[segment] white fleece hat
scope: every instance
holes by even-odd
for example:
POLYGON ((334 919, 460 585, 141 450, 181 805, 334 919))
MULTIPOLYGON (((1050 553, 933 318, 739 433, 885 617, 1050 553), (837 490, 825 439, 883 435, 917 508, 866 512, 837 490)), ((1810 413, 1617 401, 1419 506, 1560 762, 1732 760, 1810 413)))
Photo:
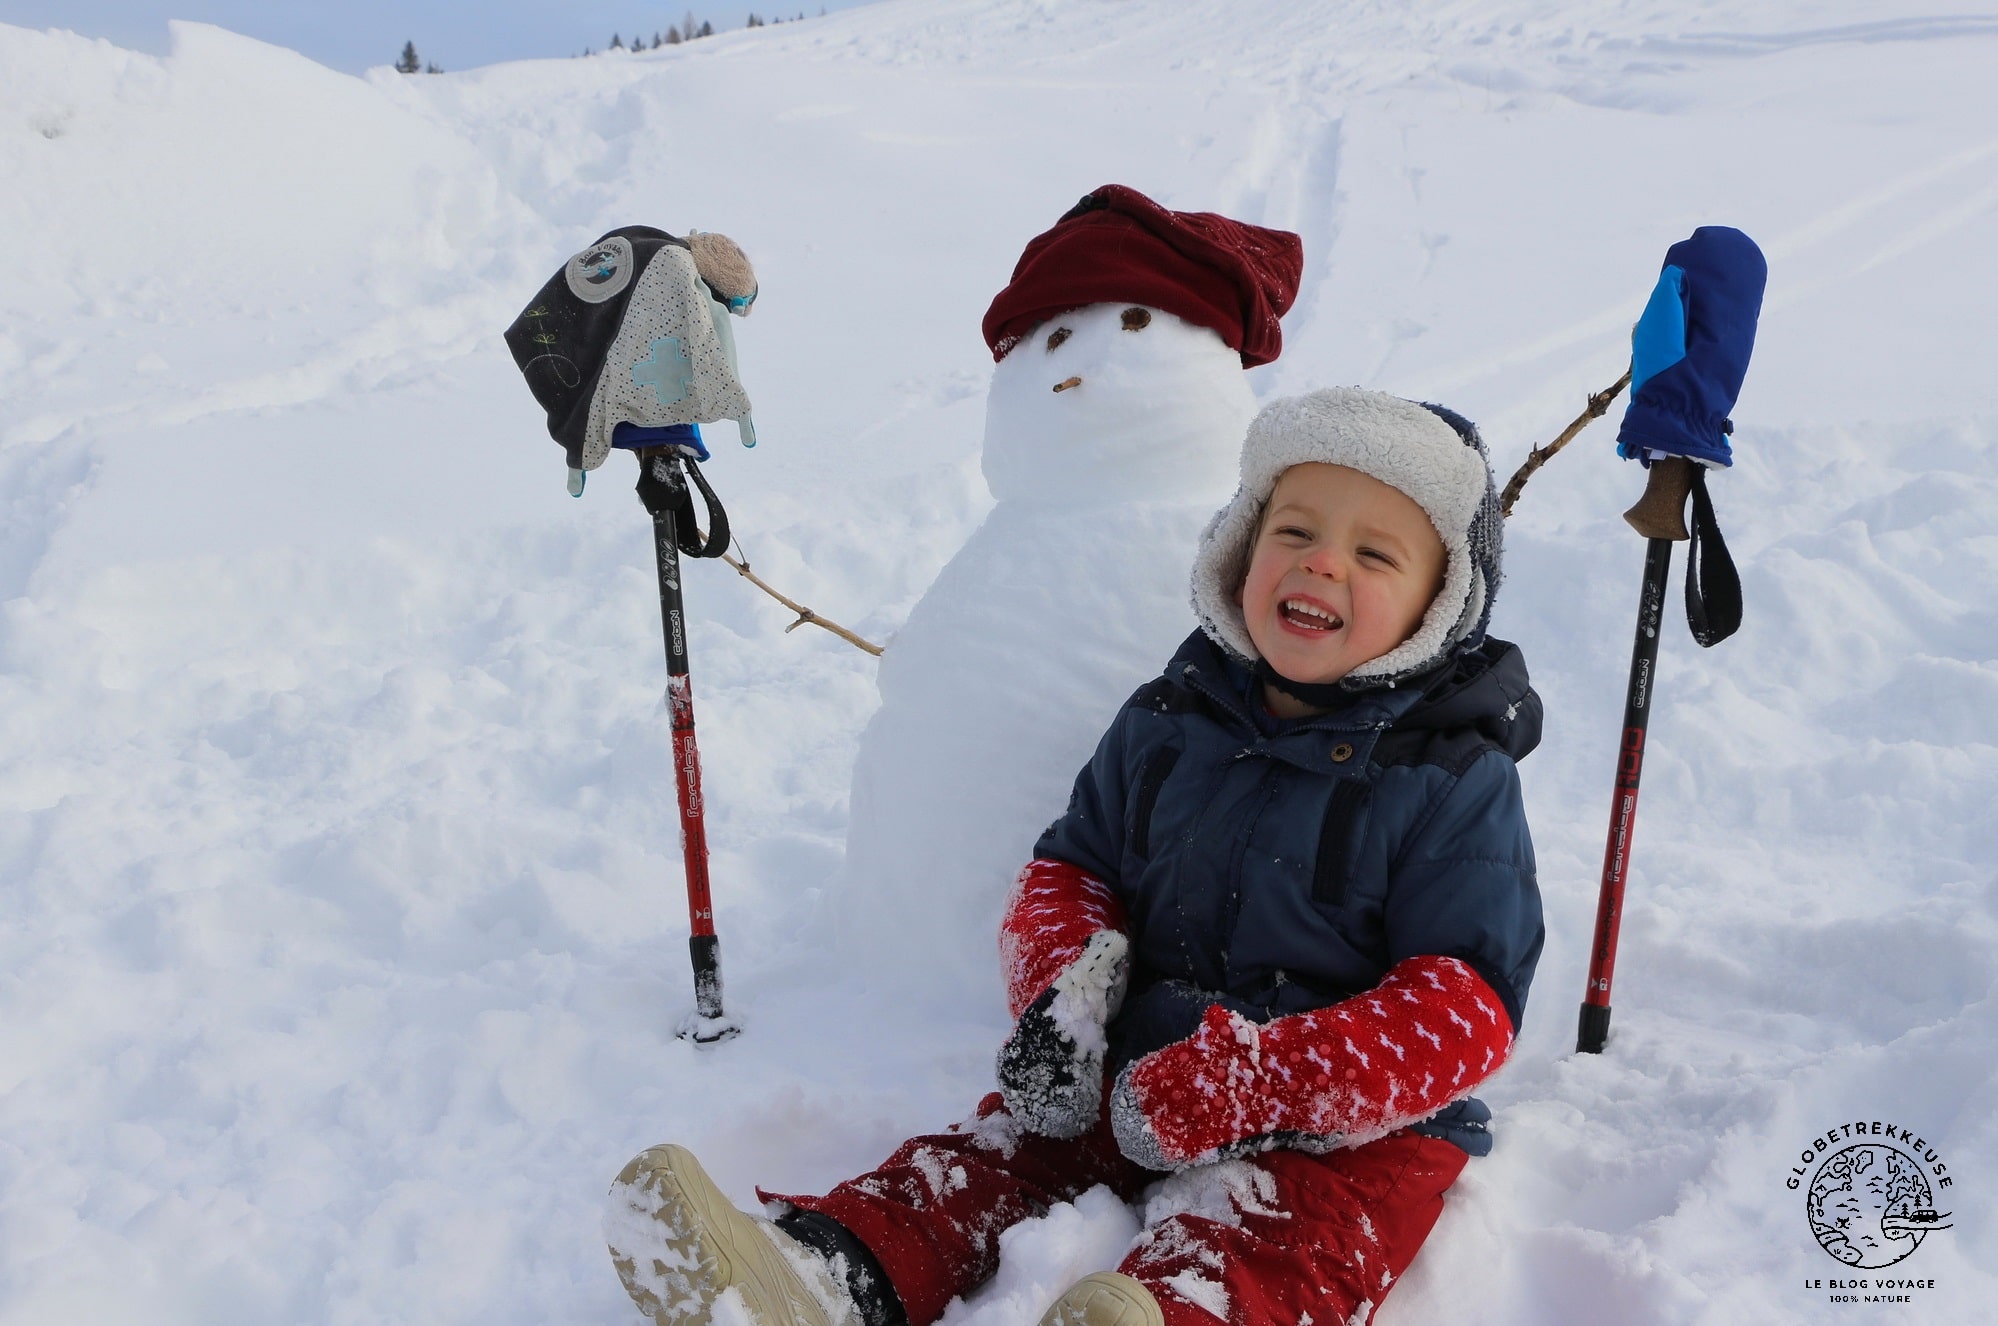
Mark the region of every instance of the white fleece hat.
POLYGON ((1391 651, 1354 669, 1340 683, 1351 688, 1392 684, 1482 641, 1500 576, 1502 521, 1486 453, 1474 425, 1445 408, 1354 388, 1334 388, 1272 402, 1252 421, 1241 452, 1239 488, 1202 534, 1192 573, 1192 604, 1204 631, 1223 648, 1249 662, 1259 657, 1247 629, 1239 597, 1263 511, 1280 475, 1294 465, 1315 462, 1344 465, 1394 487, 1421 506, 1436 528, 1447 555, 1443 585, 1411 637, 1391 651))

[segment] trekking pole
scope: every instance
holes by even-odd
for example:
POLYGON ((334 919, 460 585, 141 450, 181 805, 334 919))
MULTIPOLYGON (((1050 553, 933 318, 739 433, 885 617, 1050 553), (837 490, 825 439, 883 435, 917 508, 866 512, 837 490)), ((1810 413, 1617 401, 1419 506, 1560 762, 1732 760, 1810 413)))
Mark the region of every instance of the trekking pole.
POLYGON ((1682 516, 1692 481, 1692 463, 1679 457, 1653 462, 1643 497, 1624 517, 1648 542, 1625 702, 1615 781, 1585 997, 1580 1009, 1577 1050, 1600 1054, 1606 1042, 1611 1014, 1610 995, 1655 676, 1664 602, 1674 543, 1691 538, 1682 516))
POLYGON ((1707 648, 1730 636, 1741 623, 1741 586, 1706 488, 1707 469, 1731 465, 1732 412, 1748 365, 1767 276, 1767 261, 1750 237, 1730 227, 1702 227, 1668 250, 1660 275, 1632 337, 1631 397, 1618 440, 1619 454, 1648 466, 1647 489, 1624 519, 1648 540, 1585 997, 1579 1011, 1577 1051, 1600 1054, 1609 1036, 1612 985, 1650 716, 1656 694, 1659 638, 1674 542, 1690 542, 1684 583, 1688 624, 1697 644, 1707 648))
POLYGON ((653 519, 680 830, 689 904, 696 1005, 678 1034, 704 1044, 725 1039, 740 1030, 723 1012, 719 954, 709 886, 699 759, 696 747, 679 558, 722 557, 729 545, 727 516, 694 461, 709 457, 698 425, 733 418, 744 447, 756 445, 749 398, 740 380, 730 316, 746 316, 757 297, 757 282, 746 255, 725 235, 695 231, 682 238, 646 225, 617 226, 569 258, 504 332, 508 350, 546 416, 549 435, 564 449, 570 496, 582 497, 588 476, 614 450, 632 450, 639 460, 638 496, 653 519), (709 534, 702 538, 688 486, 689 477, 707 504, 709 534))
POLYGON ((667 664, 671 740, 691 929, 689 941, 696 1009, 679 1029, 679 1036, 706 1045, 735 1036, 741 1028, 724 1013, 718 939, 713 923, 699 758, 696 740, 679 559, 683 547, 693 556, 714 556, 728 545, 726 516, 690 458, 676 446, 640 448, 638 495, 652 517, 664 647, 667 664), (695 528, 686 471, 691 470, 709 505, 710 532, 704 543, 695 528), (683 515, 688 528, 679 528, 683 515))

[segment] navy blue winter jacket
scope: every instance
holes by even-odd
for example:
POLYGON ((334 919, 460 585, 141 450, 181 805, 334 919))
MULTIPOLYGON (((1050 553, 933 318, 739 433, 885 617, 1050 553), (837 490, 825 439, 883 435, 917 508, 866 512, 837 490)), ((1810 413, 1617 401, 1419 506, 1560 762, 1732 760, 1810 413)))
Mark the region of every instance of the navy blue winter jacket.
MULTIPOLYGON (((1515 763, 1538 743, 1542 710, 1516 646, 1496 639, 1398 687, 1359 692, 1334 712, 1286 724, 1261 723, 1258 685, 1201 632, 1193 633, 1158 677, 1127 700, 1076 782, 1068 809, 1039 839, 1035 854, 1069 862, 1108 884, 1128 909, 1133 958, 1130 990, 1110 1032, 1110 1071, 1193 1032, 1208 1005, 1219 1003, 1257 1021, 1322 1008, 1373 988, 1397 961, 1420 954, 1460 958, 1490 983, 1517 1029, 1544 935, 1534 860, 1515 763)), ((1489 1150, 1485 1107, 1465 1099, 1419 1127, 1480 1155, 1489 1150)))

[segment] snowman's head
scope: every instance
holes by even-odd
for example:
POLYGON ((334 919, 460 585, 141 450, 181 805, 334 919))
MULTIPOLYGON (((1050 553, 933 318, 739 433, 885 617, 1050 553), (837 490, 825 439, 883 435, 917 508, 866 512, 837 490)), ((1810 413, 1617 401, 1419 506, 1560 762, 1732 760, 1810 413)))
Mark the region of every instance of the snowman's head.
POLYGON ((995 368, 988 397, 983 470, 994 497, 1003 501, 1100 502, 1195 499, 1227 491, 1232 476, 1233 454, 1256 408, 1237 353, 1213 330, 1143 304, 1111 302, 1070 309, 1025 332, 995 368))
POLYGON ((1125 185, 1106 185, 1090 193, 1028 245, 984 318, 982 330, 997 363, 989 397, 983 471, 996 498, 1070 503, 1133 500, 1188 500, 1225 490, 1232 454, 1255 410, 1240 370, 1275 359, 1281 348, 1280 318, 1295 298, 1303 264, 1299 237, 1213 214, 1171 211, 1125 185))

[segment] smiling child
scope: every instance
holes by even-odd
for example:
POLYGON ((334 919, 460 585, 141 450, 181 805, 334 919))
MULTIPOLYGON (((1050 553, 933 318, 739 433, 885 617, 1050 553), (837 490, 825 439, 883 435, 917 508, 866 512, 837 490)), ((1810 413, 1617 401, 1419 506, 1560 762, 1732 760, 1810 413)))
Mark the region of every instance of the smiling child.
POLYGON ((1143 1204, 1145 1228, 1115 1270, 1085 1276, 1048 1308, 1042 1326, 1274 1326, 1307 1321, 1365 1323, 1411 1263, 1468 1158, 1491 1150, 1490 1112, 1468 1094, 1510 1055, 1544 930, 1515 762, 1537 744, 1541 710, 1517 648, 1485 635, 1500 569, 1500 517, 1485 452, 1472 425, 1450 411, 1368 391, 1328 390, 1269 404, 1244 441, 1239 490, 1202 534, 1191 580, 1199 628, 1119 712, 1012 890, 1000 936, 1014 1030, 999 1054, 999 1086, 963 1124, 906 1142, 879 1167, 820 1196, 766 1197, 774 1221, 737 1212, 681 1147, 651 1148, 619 1175, 607 1224, 614 1259, 632 1297, 657 1323, 708 1322, 727 1296, 758 1326, 927 1326, 998 1266, 1001 1231, 1100 1184, 1143 1204))

